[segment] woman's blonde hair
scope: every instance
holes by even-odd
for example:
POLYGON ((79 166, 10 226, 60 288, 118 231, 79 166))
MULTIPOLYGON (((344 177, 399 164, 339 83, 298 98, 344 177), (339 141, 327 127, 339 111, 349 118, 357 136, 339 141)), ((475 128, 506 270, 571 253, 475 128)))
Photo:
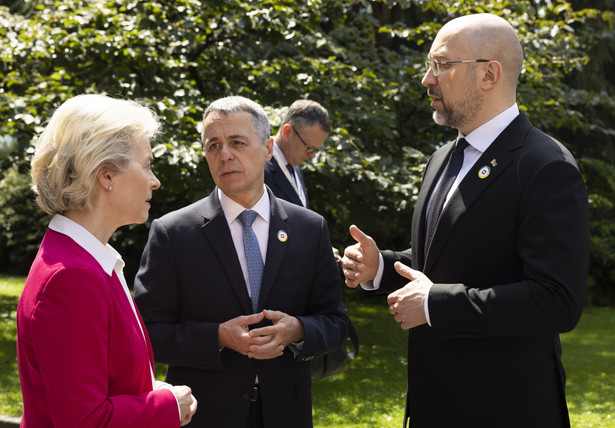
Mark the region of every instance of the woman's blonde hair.
POLYGON ((160 123, 156 114, 150 109, 134 101, 117 99, 102 95, 78 95, 64 102, 54 113, 41 135, 37 138, 35 152, 31 162, 31 174, 38 204, 48 214, 60 214, 68 210, 82 210, 90 208, 99 169, 104 165, 115 171, 122 171, 126 169, 134 152, 136 142, 146 137, 150 142, 160 131, 160 123))

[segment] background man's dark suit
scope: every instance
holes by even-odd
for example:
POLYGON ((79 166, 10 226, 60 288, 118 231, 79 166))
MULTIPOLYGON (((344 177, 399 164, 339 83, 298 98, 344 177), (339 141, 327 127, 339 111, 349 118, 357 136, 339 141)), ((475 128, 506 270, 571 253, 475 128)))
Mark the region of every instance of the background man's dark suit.
POLYGON ((402 287, 407 280, 395 272, 392 264, 397 260, 424 272, 433 282, 428 301, 432 326, 423 325, 409 330, 407 407, 412 425, 435 427, 454 427, 457 421, 474 421, 473 427, 556 427, 568 425, 568 418, 564 396, 565 379, 558 333, 573 329, 582 311, 588 267, 589 239, 586 188, 572 155, 560 144, 533 127, 522 112, 499 136, 468 172, 442 213, 427 258, 423 257, 427 200, 453 147, 451 143, 438 150, 428 163, 412 221, 412 249, 401 252, 384 251, 385 269, 381 287, 389 291, 402 287), (480 402, 480 412, 458 404, 458 398, 480 402), (483 166, 490 166, 491 173, 481 180, 478 173, 483 166))
POLYGON ((270 428, 311 427, 310 371, 308 361, 341 343, 346 334, 347 319, 342 305, 338 271, 332 255, 328 229, 323 218, 316 213, 278 199, 269 191, 271 214, 267 254, 258 311, 265 309, 279 310, 299 318, 304 327, 304 347, 295 359, 287 348, 283 356, 268 360, 256 360, 227 349, 218 350, 218 324, 232 318, 253 313, 250 301, 228 225, 215 190, 209 197, 154 221, 135 283, 135 299, 148 329, 157 361, 168 363, 167 382, 183 379, 199 401, 199 408, 190 426, 219 428, 244 427, 250 407, 250 394, 257 374, 262 394, 264 426, 270 428), (280 230, 287 233, 287 240, 277 234, 280 230))
MULTIPOLYGON (((272 157, 270 161, 265 164, 265 183, 273 192, 275 196, 300 206, 304 206, 301 201, 292 184, 288 180, 284 172, 281 168, 285 168, 285 165, 280 166, 275 157, 272 157)), ((302 173, 300 168, 294 168, 295 174, 297 175, 300 188, 304 193, 306 201, 306 208, 309 208, 309 201, 302 173)))

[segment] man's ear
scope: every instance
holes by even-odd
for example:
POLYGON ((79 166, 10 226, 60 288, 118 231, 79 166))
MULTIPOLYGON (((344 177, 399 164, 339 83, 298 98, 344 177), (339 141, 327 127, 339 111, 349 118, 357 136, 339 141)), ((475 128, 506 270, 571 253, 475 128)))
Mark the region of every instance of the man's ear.
POLYGON ((500 62, 494 60, 488 62, 485 67, 482 82, 482 86, 484 90, 488 90, 492 89, 497 86, 502 78, 502 66, 500 62))
POLYGON ((292 131, 292 126, 288 123, 287 123, 283 125, 281 129, 281 133, 284 138, 287 138, 289 133, 292 131))
POLYGON ((267 151, 266 161, 269 162, 272 157, 273 151, 273 141, 274 141, 273 137, 269 137, 265 142, 264 144, 267 151))

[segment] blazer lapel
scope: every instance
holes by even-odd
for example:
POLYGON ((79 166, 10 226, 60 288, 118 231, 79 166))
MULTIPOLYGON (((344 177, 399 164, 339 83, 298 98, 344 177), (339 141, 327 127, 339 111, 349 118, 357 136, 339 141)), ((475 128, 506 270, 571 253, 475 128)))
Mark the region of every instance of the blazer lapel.
POLYGON ((258 310, 262 310, 269 295, 274 286, 275 281, 282 266, 282 262, 288 246, 292 244, 294 238, 292 229, 287 222, 288 216, 284 208, 280 205, 271 191, 267 189, 269 194, 271 210, 267 253, 265 266, 259 299, 259 306, 258 310), (285 234, 285 240, 282 234, 285 234))
MULTIPOLYGON (((281 168, 286 168, 286 165, 280 165, 275 157, 272 157, 269 162, 273 165, 272 171, 273 175, 273 180, 275 181, 286 197, 282 199, 285 199, 297 205, 302 206, 302 203, 298 195, 293 186, 289 181, 284 173, 281 168)), ((300 182, 303 186, 303 180, 301 176, 300 182)))
MULTIPOLYGON (((526 132, 532 125, 524 114, 522 113, 500 134, 470 169, 467 174, 453 193, 441 214, 432 240, 429 252, 426 256, 424 270, 427 275, 433 266, 439 254, 445 246, 448 237, 452 232, 458 222, 485 190, 494 183, 515 158, 514 151, 521 146, 523 138, 518 137, 526 132), (489 168, 489 173, 485 174, 485 168, 489 168)), ((422 228, 421 240, 424 246, 424 227, 422 228)), ((424 224, 424 212, 422 223, 424 224)))
POLYGON ((204 223, 201 228, 205 237, 210 243, 212 249, 218 259, 220 265, 225 271, 245 313, 249 314, 253 313, 247 288, 237 254, 226 219, 217 195, 217 187, 204 201, 203 214, 204 223))

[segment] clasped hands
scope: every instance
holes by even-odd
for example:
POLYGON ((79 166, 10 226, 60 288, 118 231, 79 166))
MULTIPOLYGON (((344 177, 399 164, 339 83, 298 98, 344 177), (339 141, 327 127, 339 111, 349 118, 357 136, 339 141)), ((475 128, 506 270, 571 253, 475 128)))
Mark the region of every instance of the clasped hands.
MULTIPOLYGON (((413 269, 397 261, 394 266, 397 273, 409 280, 405 286, 388 295, 387 299, 389 312, 394 316, 395 321, 399 323, 403 329, 408 329, 427 323, 424 305, 429 288, 433 285, 431 280, 421 272, 413 269)), ((349 230, 352 237, 357 243, 345 249, 341 264, 347 287, 354 288, 360 284, 373 280, 377 274, 379 266, 379 250, 374 240, 369 236, 365 234, 353 224, 349 230)))
POLYGON ((280 311, 264 310, 260 313, 236 317, 219 325, 218 333, 219 346, 228 348, 254 359, 271 359, 282 355, 284 348, 290 344, 301 341, 304 335, 303 324, 297 318, 280 311), (272 320, 272 325, 257 328, 250 330, 250 326, 259 323, 264 319, 272 320))

